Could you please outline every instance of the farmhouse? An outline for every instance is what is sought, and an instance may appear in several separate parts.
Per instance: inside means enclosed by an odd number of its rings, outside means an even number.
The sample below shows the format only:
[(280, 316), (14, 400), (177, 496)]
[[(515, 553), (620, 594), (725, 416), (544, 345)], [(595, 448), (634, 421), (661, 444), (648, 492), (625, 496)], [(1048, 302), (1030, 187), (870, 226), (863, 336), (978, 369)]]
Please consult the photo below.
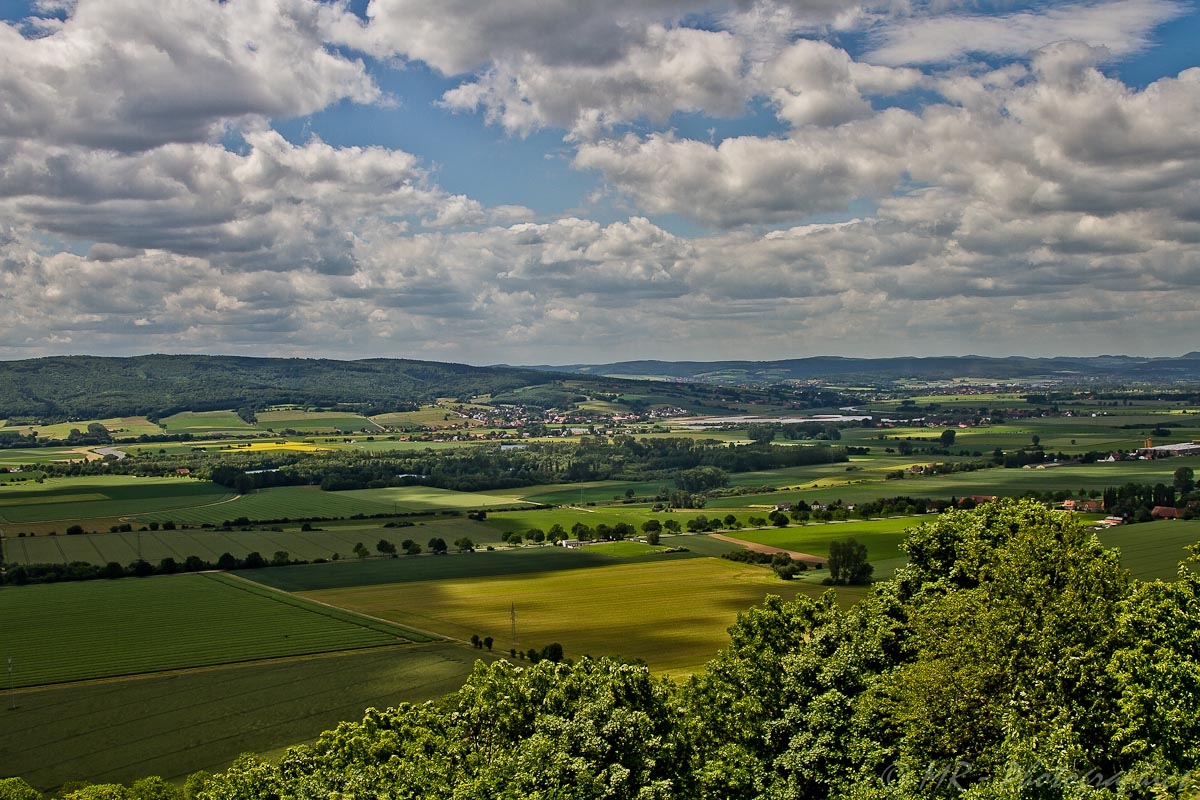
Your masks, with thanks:
[(1158, 519), (1177, 519), (1181, 516), (1179, 509), (1168, 506), (1155, 506), (1151, 511), (1151, 517)]

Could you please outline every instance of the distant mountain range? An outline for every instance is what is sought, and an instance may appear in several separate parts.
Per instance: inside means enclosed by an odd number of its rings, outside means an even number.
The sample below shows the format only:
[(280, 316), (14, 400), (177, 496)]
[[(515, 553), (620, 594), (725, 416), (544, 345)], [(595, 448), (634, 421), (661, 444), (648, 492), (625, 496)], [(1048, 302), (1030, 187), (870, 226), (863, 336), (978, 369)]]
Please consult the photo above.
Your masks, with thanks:
[(962, 356), (881, 358), (877, 359), (835, 357), (827, 356), (771, 361), (716, 361), (712, 362), (643, 360), (605, 364), (537, 365), (528, 368), (552, 372), (640, 379), (681, 380), (730, 384), (764, 384), (785, 381), (828, 380), (843, 383), (848, 380), (941, 380), (957, 378), (975, 378), (991, 380), (1091, 380), (1200, 381), (1200, 352), (1192, 352), (1179, 357), (1137, 357), (1108, 355), (1092, 357), (1057, 357), (1047, 358)]

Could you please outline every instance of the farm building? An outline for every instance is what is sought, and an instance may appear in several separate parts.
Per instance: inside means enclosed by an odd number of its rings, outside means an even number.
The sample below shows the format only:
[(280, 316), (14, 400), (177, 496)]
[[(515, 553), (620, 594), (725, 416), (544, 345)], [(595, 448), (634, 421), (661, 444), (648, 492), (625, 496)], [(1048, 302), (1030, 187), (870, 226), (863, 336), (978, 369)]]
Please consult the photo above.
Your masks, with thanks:
[(1200, 441), (1196, 441), (1156, 446), (1150, 446), (1147, 439), (1147, 446), (1137, 451), (1139, 455), (1156, 457), (1169, 456), (1191, 456), (1200, 455)]
[(1179, 509), (1168, 506), (1155, 506), (1151, 511), (1151, 517), (1158, 519), (1177, 519), (1181, 516)]

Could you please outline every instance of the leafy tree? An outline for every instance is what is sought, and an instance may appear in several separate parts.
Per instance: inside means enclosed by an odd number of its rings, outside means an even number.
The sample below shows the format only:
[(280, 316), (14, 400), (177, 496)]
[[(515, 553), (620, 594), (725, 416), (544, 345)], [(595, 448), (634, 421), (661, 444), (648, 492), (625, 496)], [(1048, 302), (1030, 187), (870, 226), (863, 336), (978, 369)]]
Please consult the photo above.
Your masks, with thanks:
[(494, 640), (492, 636), (487, 636), (483, 638), (483, 644), (489, 652), (493, 649)]
[(475, 547), (473, 541), (467, 537), (463, 537), (455, 540), (454, 544), (459, 552), (473, 552)]
[(661, 538), (661, 534), (657, 531), (652, 531), (646, 535), (646, 539), (649, 544), (655, 546), (659, 545)]
[(237, 560), (230, 552), (224, 552), (219, 557), (216, 565), (218, 569), (227, 571), (237, 569), (239, 565)]
[(943, 447), (950, 447), (955, 443), (956, 435), (956, 431), (953, 429), (945, 429), (940, 436), (940, 442)]
[(690, 469), (683, 470), (678, 474), (676, 482), (681, 490), (691, 493), (697, 493), (724, 486), (728, 484), (728, 473), (723, 469), (713, 466), (702, 466)]
[(0, 800), (42, 800), (42, 795), (25, 781), (20, 778), (12, 777), (10, 778), (0, 778)]
[(773, 441), (778, 431), (778, 427), (773, 424), (751, 424), (747, 426), (746, 435), (754, 444), (765, 445)]
[(435, 554), (445, 554), (449, 548), (446, 543), (441, 537), (434, 537), (429, 540), (428, 545), (430, 551)]
[(397, 552), (395, 544), (385, 539), (380, 539), (376, 545), (376, 550), (382, 554), (393, 554)]
[(828, 567), (830, 574), (829, 581), (834, 584), (853, 585), (868, 583), (874, 567), (869, 563), (867, 548), (852, 537), (845, 540), (837, 540), (830, 542), (829, 548)]
[(1194, 473), (1192, 467), (1183, 466), (1175, 470), (1173, 476), (1173, 486), (1181, 496), (1190, 492), (1195, 488)]
[(248, 569), (258, 569), (268, 566), (268, 563), (259, 551), (253, 551), (246, 556), (243, 566)]

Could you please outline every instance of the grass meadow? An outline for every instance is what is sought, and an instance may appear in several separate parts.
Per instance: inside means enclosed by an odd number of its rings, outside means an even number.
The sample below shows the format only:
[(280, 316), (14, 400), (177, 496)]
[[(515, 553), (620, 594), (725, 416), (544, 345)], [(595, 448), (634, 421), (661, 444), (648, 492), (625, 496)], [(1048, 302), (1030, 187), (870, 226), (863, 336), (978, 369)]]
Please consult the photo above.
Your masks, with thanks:
[(237, 578), (215, 573), (35, 585), (0, 588), (0, 618), (5, 620), (5, 638), (0, 655), (13, 661), (13, 682), (21, 687), (217, 664), (386, 645), (428, 637), (354, 615), (308, 603)]
[(344, 720), (360, 720), (365, 709), (437, 699), (459, 688), (479, 654), (458, 644), (432, 643), (375, 648), (189, 670), (126, 678), (41, 687), (0, 694), (4, 723), (0, 730), (3, 775), (20, 775), (41, 791), (51, 792), (67, 781), (127, 782), (155, 773), (177, 782), (196, 770), (220, 771), (242, 752), (268, 753), (312, 739)]

